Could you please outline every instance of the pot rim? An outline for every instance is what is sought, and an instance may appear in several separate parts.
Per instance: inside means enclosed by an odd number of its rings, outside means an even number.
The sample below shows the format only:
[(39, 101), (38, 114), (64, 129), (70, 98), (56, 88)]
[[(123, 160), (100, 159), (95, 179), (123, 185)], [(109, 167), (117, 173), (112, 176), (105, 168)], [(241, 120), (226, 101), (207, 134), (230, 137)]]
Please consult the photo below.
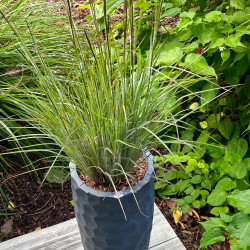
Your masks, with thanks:
[[(69, 166), (70, 168), (71, 176), (76, 182), (78, 186), (78, 188), (82, 190), (87, 193), (100, 197), (120, 198), (126, 195), (132, 194), (132, 192), (131, 188), (122, 191), (118, 191), (118, 197), (116, 193), (117, 192), (105, 192), (96, 190), (90, 187), (83, 183), (83, 182), (78, 175), (76, 169), (76, 165), (72, 162), (70, 162)], [(147, 160), (147, 170), (145, 175), (143, 179), (133, 187), (133, 189), (134, 193), (138, 192), (140, 189), (150, 181), (150, 179), (154, 172), (154, 166), (153, 157), (150, 152), (146, 152)]]

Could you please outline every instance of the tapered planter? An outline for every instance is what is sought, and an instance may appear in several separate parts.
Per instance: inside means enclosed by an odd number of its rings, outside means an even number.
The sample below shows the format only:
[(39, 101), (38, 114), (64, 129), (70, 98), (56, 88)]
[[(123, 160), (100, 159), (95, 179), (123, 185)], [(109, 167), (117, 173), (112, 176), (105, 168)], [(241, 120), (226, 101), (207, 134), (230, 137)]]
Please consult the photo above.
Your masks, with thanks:
[(78, 175), (75, 169), (77, 167), (72, 163), (70, 163), (71, 173), (71, 181), (74, 204), (75, 214), (81, 235), (83, 245), (85, 250), (146, 250), (148, 248), (152, 226), (154, 203), (154, 179), (148, 175), (153, 175), (154, 171), (153, 166), (153, 157), (150, 155), (147, 161), (147, 173), (141, 182), (134, 186), (133, 189), (141, 210), (140, 212), (130, 189), (119, 192), (119, 197), (121, 201), (127, 217), (127, 222), (125, 219), (117, 197), (114, 192), (105, 192), (97, 191), (85, 185)]

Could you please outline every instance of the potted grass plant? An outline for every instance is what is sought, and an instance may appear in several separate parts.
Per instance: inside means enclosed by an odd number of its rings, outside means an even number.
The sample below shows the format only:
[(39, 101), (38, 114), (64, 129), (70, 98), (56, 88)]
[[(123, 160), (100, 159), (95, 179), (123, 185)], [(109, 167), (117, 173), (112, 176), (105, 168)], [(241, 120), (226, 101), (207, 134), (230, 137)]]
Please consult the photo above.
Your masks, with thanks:
[[(138, 46), (139, 36), (143, 15), (138, 15), (135, 20), (133, 1), (124, 0), (123, 39), (118, 41), (112, 29), (107, 9), (107, 0), (103, 2), (102, 25), (97, 17), (96, 4), (90, 0), (93, 28), (94, 32), (75, 26), (71, 13), (71, 3), (67, 0), (65, 5), (68, 12), (72, 44), (72, 48), (69, 52), (69, 59), (62, 62), (63, 69), (57, 72), (52, 68), (47, 66), (39, 51), (39, 46), (31, 34), (37, 55), (31, 54), (17, 28), (5, 18), (16, 35), (20, 45), (19, 51), (23, 56), (36, 77), (36, 83), (39, 90), (26, 89), (23, 93), (32, 102), (19, 103), (20, 108), (30, 115), (42, 131), (50, 136), (66, 153), (70, 158), (72, 190), (76, 217), (78, 222), (84, 248), (99, 250), (135, 249), (139, 250), (148, 249), (153, 217), (154, 198), (153, 159), (149, 152), (156, 144), (157, 135), (168, 126), (172, 126), (174, 122), (170, 112), (166, 107), (170, 99), (179, 89), (184, 87), (186, 80), (177, 77), (173, 80), (158, 69), (154, 69), (154, 63), (161, 52), (161, 48), (157, 44), (157, 32), (161, 9), (161, 1), (155, 1), (154, 7), (151, 14), (154, 20), (150, 40), (150, 50), (143, 56)], [(132, 183), (136, 171), (143, 176)], [(138, 163), (139, 158), (145, 160), (146, 168)], [(34, 56), (38, 57), (40, 61), (39, 65), (34, 61)], [(186, 82), (190, 85), (191, 79)]]

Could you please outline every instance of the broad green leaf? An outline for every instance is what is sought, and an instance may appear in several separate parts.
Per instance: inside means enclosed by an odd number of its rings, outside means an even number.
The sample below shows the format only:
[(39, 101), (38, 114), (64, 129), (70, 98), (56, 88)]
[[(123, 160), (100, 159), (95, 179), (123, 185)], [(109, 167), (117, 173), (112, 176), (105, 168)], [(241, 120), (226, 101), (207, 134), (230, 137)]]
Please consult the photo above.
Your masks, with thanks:
[(207, 145), (206, 146), (206, 150), (208, 154), (212, 157), (217, 159), (222, 157), (225, 153), (225, 151), (223, 147), (224, 146), (222, 146), (217, 143), (211, 143)]
[(214, 228), (207, 231), (205, 233), (204, 232), (200, 241), (200, 246), (201, 248), (205, 248), (209, 245), (216, 243), (225, 241), (225, 239), (224, 232), (219, 228)]
[(225, 39), (224, 41), (225, 45), (230, 46), (228, 47), (234, 48), (238, 46), (243, 46), (244, 48), (244, 46), (240, 41), (240, 37), (233, 35), (230, 36), (226, 38)]
[(242, 157), (245, 155), (248, 149), (248, 142), (246, 140), (242, 139), (234, 139), (236, 140), (232, 140), (228, 146), (228, 150), (229, 150), (238, 154)]
[(219, 123), (218, 129), (221, 134), (222, 135), (227, 139), (229, 140), (234, 128), (234, 126), (232, 122), (230, 121), (223, 121)]
[(205, 222), (203, 222), (201, 223), (205, 230), (208, 231), (214, 228), (218, 228), (227, 229), (227, 226), (221, 218), (217, 218), (211, 217)]
[(177, 192), (174, 187), (174, 185), (168, 185), (165, 189), (161, 191), (162, 190), (159, 191), (158, 189), (158, 193), (162, 194), (163, 195), (167, 195), (168, 196), (176, 194)]
[(243, 160), (243, 162), (249, 172), (250, 170), (250, 158), (247, 158)]
[(232, 177), (239, 179), (241, 179), (245, 177), (247, 173), (247, 168), (244, 163), (245, 162), (241, 161), (237, 163), (232, 164), (229, 170), (229, 175)]
[(234, 216), (231, 216), (226, 214), (222, 212), (220, 212), (220, 218), (226, 223), (227, 223), (231, 222)]
[(225, 50), (221, 52), (221, 57), (223, 61), (223, 63), (228, 60), (228, 59), (230, 56), (230, 50), (228, 49)]
[(171, 170), (169, 171), (163, 175), (163, 179), (167, 181), (169, 181), (173, 180), (177, 178), (177, 171), (173, 170)]
[(226, 149), (225, 152), (225, 156), (224, 158), (226, 162), (230, 162), (235, 164), (241, 161), (242, 160), (242, 156), (237, 153), (230, 151)]
[(176, 47), (170, 50), (164, 51), (163, 51), (158, 58), (156, 64), (156, 66), (162, 64), (167, 65), (171, 65), (178, 61), (182, 58), (183, 54), (183, 52), (181, 48), (180, 47)]
[(72, 200), (70, 201), (68, 202), (70, 202), (73, 207), (74, 205), (74, 201)]
[(189, 180), (185, 180), (181, 182), (180, 180), (178, 183), (180, 186), (179, 192), (180, 191), (181, 192), (185, 190), (186, 189), (191, 186), (191, 181)]
[(191, 194), (193, 192), (194, 188), (195, 187), (191, 186), (184, 191), (186, 195), (187, 194)]
[(184, 29), (193, 23), (193, 21), (188, 19), (181, 19), (177, 24), (176, 28), (178, 29), (176, 30), (182, 31), (180, 30)]
[(185, 205), (186, 204), (184, 200), (182, 199), (179, 199), (175, 200), (175, 201), (179, 207), (181, 207)]
[(221, 116), (220, 114), (213, 114), (209, 115), (206, 121), (207, 121), (209, 127), (213, 129), (217, 128), (220, 122)]
[(209, 212), (212, 214), (216, 216), (219, 216), (221, 212), (222, 213), (228, 213), (229, 212), (229, 208), (227, 207), (215, 207)]
[(209, 190), (211, 190), (211, 184), (209, 180), (207, 179), (203, 181), (202, 180), (201, 186)]
[(215, 70), (211, 67), (208, 64), (205, 58), (205, 57), (202, 56), (198, 54), (191, 53), (187, 55), (183, 64), (182, 65), (188, 68), (195, 73), (196, 73), (200, 75), (211, 75), (216, 76)]
[(207, 200), (206, 199), (209, 194), (210, 193), (206, 190), (200, 190), (200, 194), (201, 194), (203, 200)]
[(222, 12), (220, 11), (210, 11), (209, 13), (205, 15), (205, 19), (203, 19), (207, 22), (219, 22), (221, 19)]
[(197, 199), (200, 194), (200, 190), (196, 189), (195, 188), (191, 194), (193, 197), (195, 201), (196, 197)]
[(202, 129), (206, 129), (208, 126), (208, 125), (207, 121), (206, 121), (199, 122), (200, 125)]
[(124, 0), (107, 0), (106, 3), (107, 3), (106, 6), (108, 16), (110, 14), (124, 2)]
[(156, 181), (158, 182), (155, 182), (155, 190), (157, 190), (165, 187), (166, 185), (166, 183), (160, 181)]
[[(197, 139), (196, 142), (197, 146), (201, 147), (208, 141), (210, 134), (208, 131), (209, 130), (204, 130)], [(205, 150), (203, 150), (198, 148), (196, 149), (195, 150), (195, 151), (197, 155), (198, 159), (199, 159), (205, 154)]]
[[(207, 82), (202, 89), (201, 98), (201, 105), (206, 105), (204, 104), (208, 103), (216, 97), (219, 91), (218, 85), (211, 82)], [(204, 109), (207, 109), (205, 108), (207, 107), (203, 106)]]
[(235, 8), (238, 9), (244, 10), (246, 2), (246, 0), (230, 0), (230, 5)]
[(213, 206), (220, 206), (225, 202), (227, 197), (227, 193), (223, 190), (219, 189), (215, 189), (215, 191), (214, 189), (210, 195), (209, 195), (207, 199), (207, 203)]
[(194, 199), (193, 196), (189, 195), (187, 196), (186, 196), (182, 199), (184, 200), (186, 204), (188, 204), (192, 203)]
[(195, 15), (195, 11), (193, 10), (188, 11), (190, 12), (184, 11), (180, 14), (180, 18), (188, 18), (192, 20)]
[(234, 206), (241, 210), (245, 213), (250, 214), (250, 189), (242, 191), (232, 194), (226, 197), (230, 200), (231, 205), (232, 204), (234, 204)]
[(234, 189), (236, 187), (236, 183), (232, 180), (229, 178), (225, 178), (221, 180), (217, 183), (217, 184), (215, 188), (216, 189), (220, 189), (226, 191), (228, 191)]
[(203, 179), (204, 178), (200, 175), (197, 175), (191, 178), (191, 183), (196, 184), (201, 183)]
[(173, 17), (179, 14), (181, 10), (180, 8), (172, 8), (170, 9), (169, 9), (163, 12), (161, 16), (161, 18), (168, 16), (172, 16)]
[(200, 209), (202, 206), (201, 201), (197, 200), (196, 200), (192, 202), (192, 206), (197, 209)]
[(250, 236), (249, 238), (250, 232), (250, 216), (244, 213), (239, 213), (235, 215), (231, 223), (229, 224), (228, 231), (230, 238), (234, 239), (238, 239), (238, 245), (237, 243), (238, 249), (245, 248), (245, 249), (250, 246)]

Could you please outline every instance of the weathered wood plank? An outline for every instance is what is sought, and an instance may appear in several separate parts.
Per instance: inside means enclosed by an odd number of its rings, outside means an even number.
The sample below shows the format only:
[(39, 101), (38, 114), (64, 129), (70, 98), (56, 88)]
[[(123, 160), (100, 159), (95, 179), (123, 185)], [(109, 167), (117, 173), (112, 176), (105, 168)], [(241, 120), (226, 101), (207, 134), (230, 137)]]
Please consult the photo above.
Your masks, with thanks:
[[(59, 250), (83, 250), (83, 249), (77, 224), (76, 219), (71, 219), (71, 220), (37, 231), (18, 237), (2, 243), (0, 243), (0, 250), (13, 250), (15, 249), (20, 250)], [(154, 216), (153, 227), (151, 235), (150, 245), (149, 249), (155, 250), (166, 249), (165, 245), (170, 249), (176, 249), (181, 250), (185, 249), (184, 247), (169, 224), (160, 211), (156, 205), (155, 210)], [(172, 244), (176, 244), (177, 248), (169, 248), (168, 244)]]

